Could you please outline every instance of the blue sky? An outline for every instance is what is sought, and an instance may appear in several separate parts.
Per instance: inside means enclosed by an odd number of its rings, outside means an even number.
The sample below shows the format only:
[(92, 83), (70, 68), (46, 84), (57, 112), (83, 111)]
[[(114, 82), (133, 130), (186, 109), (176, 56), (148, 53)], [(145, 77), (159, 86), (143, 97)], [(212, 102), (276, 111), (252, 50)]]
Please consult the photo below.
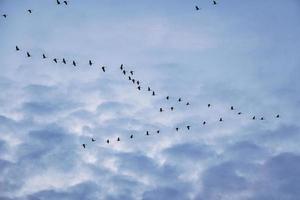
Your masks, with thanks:
[[(8, 16), (0, 19), (0, 200), (97, 199), (134, 199), (157, 200), (161, 199), (230, 200), (244, 199), (249, 200), (296, 200), (300, 195), (300, 150), (299, 146), (300, 94), (299, 76), (300, 22), (300, 2), (296, 0), (272, 0), (258, 1), (219, 0), (217, 6), (213, 6), (210, 1), (148, 1), (70, 0), (68, 6), (57, 6), (55, 1), (24, 0), (20, 1), (0, 0), (0, 13)], [(119, 67), (121, 63), (141, 81), (141, 92), (121, 74)], [(145, 90), (148, 85), (158, 94), (154, 97)], [(251, 120), (253, 115), (258, 117), (265, 116), (265, 121)], [(69, 62), (75, 59), (79, 67), (75, 68)], [(194, 9), (195, 4), (202, 8), (198, 13)], [(87, 65), (90, 58), (95, 64), (91, 67)], [(61, 64), (62, 58), (66, 58), (68, 65)], [(32, 58), (26, 58), (26, 50), (31, 53)], [(100, 70), (103, 65), (107, 67), (105, 74)], [(186, 131), (185, 125), (191, 125), (191, 131)], [(180, 97), (184, 100), (181, 104), (175, 101)], [(41, 60), (42, 53), (47, 55), (47, 59)], [(81, 143), (87, 143), (87, 149), (82, 148)], [(58, 65), (51, 60), (58, 57)], [(167, 110), (160, 114), (160, 106)], [(164, 99), (167, 95), (171, 96), (169, 102)], [(26, 9), (32, 9), (33, 13), (29, 15)], [(172, 112), (167, 109), (172, 106), (176, 109)], [(22, 49), (16, 53), (15, 45)], [(95, 138), (97, 142), (91, 143), (91, 137)], [(144, 136), (148, 129), (151, 136)], [(109, 138), (111, 142), (108, 146), (105, 141)], [(236, 108), (230, 112), (231, 104)], [(218, 123), (220, 116), (225, 120)], [(274, 119), (280, 113), (281, 119)], [(135, 139), (128, 139), (132, 133)], [(238, 117), (237, 111), (244, 113)], [(180, 127), (179, 131), (175, 132), (175, 127)], [(202, 126), (204, 119), (208, 124)], [(211, 108), (207, 108), (208, 103), (212, 104)], [(190, 106), (183, 105), (188, 101)], [(159, 129), (161, 134), (154, 133)]]

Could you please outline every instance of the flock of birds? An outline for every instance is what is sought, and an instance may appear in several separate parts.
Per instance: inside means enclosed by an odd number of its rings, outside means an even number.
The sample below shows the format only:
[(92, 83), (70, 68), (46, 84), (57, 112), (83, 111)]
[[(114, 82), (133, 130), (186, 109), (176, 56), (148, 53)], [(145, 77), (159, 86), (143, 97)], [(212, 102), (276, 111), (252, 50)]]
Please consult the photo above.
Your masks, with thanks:
[[(136, 86), (136, 87), (139, 92), (143, 88), (153, 96), (157, 96), (157, 93), (149, 86), (142, 86), (141, 82), (140, 80), (135, 78), (135, 74), (133, 70), (126, 70), (124, 65), (122, 63), (120, 66), (120, 71), (126, 79)], [(44, 59), (48, 59), (52, 60), (52, 62), (56, 64), (61, 63), (65, 65), (70, 63), (73, 67), (79, 67), (78, 62), (74, 60), (67, 61), (66, 58), (49, 57), (44, 53), (42, 53), (42, 54), (37, 57), (39, 57), (44, 60)], [(191, 106), (190, 102), (183, 102), (183, 98), (181, 97), (177, 97), (179, 98), (168, 96), (164, 96), (166, 97), (162, 97), (167, 101), (169, 101), (172, 97), (178, 103), (187, 106)], [(191, 125), (186, 125), (183, 127), (176, 127), (175, 126), (174, 131), (178, 132), (179, 130), (184, 128), (188, 131), (191, 129)], [(159, 108), (159, 112), (163, 112), (167, 110), (171, 111), (175, 111), (175, 106), (172, 106), (166, 109), (161, 107)], [(261, 116), (259, 117), (255, 116), (251, 116), (250, 119), (255, 120), (261, 120), (261, 121), (265, 120), (265, 117)], [(94, 61), (90, 60), (89, 60), (85, 62), (81, 62), (81, 63), (85, 63), (89, 66), (91, 66), (96, 65)], [(25, 57), (30, 58), (32, 57), (32, 54), (28, 51), (24, 51), (25, 53)], [(100, 66), (100, 69), (104, 72), (106, 72), (107, 68), (106, 66)], [(220, 117), (216, 120), (219, 122), (223, 122), (225, 118), (221, 117)], [(150, 131), (146, 129), (145, 133), (145, 137), (150, 135)], [(237, 109), (233, 106), (229, 106), (231, 107), (227, 110), (234, 111)], [(19, 46), (15, 46), (15, 50), (19, 52), (21, 50)], [(204, 120), (200, 124), (203, 126), (207, 124), (208, 122)], [(157, 134), (161, 133), (161, 130), (157, 130), (151, 131)], [(117, 143), (121, 141), (121, 137), (117, 137), (116, 139)], [(133, 140), (134, 136), (135, 135), (131, 134), (128, 138)], [(208, 103), (206, 108), (211, 108), (212, 104)], [(86, 143), (82, 144), (83, 149), (84, 148), (88, 147)], [(240, 115), (244, 114), (240, 111), (236, 112), (237, 115)], [(107, 144), (111, 143), (111, 139), (106, 139)], [(280, 118), (280, 114), (276, 114), (274, 118)], [(91, 142), (95, 142), (96, 140), (95, 138), (91, 138)]]
[[(157, 92), (149, 86), (142, 86), (141, 81), (135, 77), (134, 71), (125, 69), (125, 66), (121, 63), (120, 68), (121, 73), (135, 86), (138, 91), (144, 90), (148, 92), (153, 96), (157, 96)], [(69, 64), (74, 67), (78, 67), (82, 65), (75, 60), (70, 60), (70, 61), (65, 58), (58, 58), (56, 57), (50, 58), (45, 52), (38, 56), (42, 59), (51, 59), (53, 63), (61, 63), (65, 65)], [(167, 101), (169, 101), (172, 99), (178, 103), (186, 106), (190, 106), (190, 102), (184, 101), (182, 97), (176, 97), (166, 96), (162, 97)], [(176, 106), (173, 105), (167, 108), (160, 107), (159, 110), (160, 113), (167, 111), (174, 111)], [(191, 125), (186, 125), (183, 127), (174, 127), (174, 131), (178, 132), (180, 128), (181, 129), (186, 129), (188, 132), (191, 128)], [(251, 116), (250, 119), (255, 120), (260, 120), (262, 121), (266, 119), (262, 116), (259, 117), (255, 116)], [(59, 5), (63, 4), (67, 6), (69, 1), (62, 1), (56, 0), (56, 4)], [(28, 51), (24, 51), (26, 55), (24, 55), (28, 58), (32, 58), (32, 54)], [(95, 65), (94, 61), (89, 60), (85, 63), (90, 66)], [(100, 66), (100, 69), (104, 72), (108, 71), (106, 66)], [(20, 46), (15, 46), (15, 50), (19, 52), (23, 50), (18, 47)], [(223, 123), (224, 117), (220, 117), (216, 120)], [(158, 129), (151, 132), (158, 134), (162, 131)], [(207, 124), (207, 121), (203, 120), (200, 124), (203, 126)], [(150, 135), (150, 131), (146, 130), (144, 135), (149, 136)], [(230, 106), (229, 110), (234, 111), (236, 110), (234, 106)], [(32, 9), (28, 9), (27, 11), (30, 15), (33, 13)], [(121, 137), (117, 137), (115, 141), (119, 142), (121, 141)], [(109, 139), (106, 139), (107, 145), (113, 141)], [(235, 114), (240, 115), (244, 114), (240, 110)], [(197, 4), (195, 8), (197, 11), (201, 9)], [(212, 3), (213, 5), (217, 5), (217, 1), (213, 0)], [(8, 14), (2, 14), (3, 18), (7, 18)], [(211, 108), (212, 106), (209, 102), (206, 108)], [(129, 138), (133, 140), (134, 136), (132, 133)], [(85, 142), (82, 147), (86, 149), (87, 145)], [(95, 142), (96, 140), (95, 138), (91, 138), (91, 142)], [(278, 113), (274, 118), (279, 118), (280, 116)]]

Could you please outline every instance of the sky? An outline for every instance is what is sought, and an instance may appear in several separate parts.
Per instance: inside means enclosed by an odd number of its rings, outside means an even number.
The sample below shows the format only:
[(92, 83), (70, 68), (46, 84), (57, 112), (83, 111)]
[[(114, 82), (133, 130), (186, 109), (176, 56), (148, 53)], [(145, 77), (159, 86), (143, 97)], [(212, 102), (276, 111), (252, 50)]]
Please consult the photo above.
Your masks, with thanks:
[[(0, 19), (0, 200), (124, 200), (128, 199), (163, 200), (298, 200), (300, 195), (300, 111), (300, 56), (300, 2), (296, 0), (247, 0), (219, 0), (215, 7), (210, 0), (150, 0), (68, 0), (68, 7), (62, 4), (58, 6), (54, 0), (0, 0), (0, 14), (7, 14)], [(133, 70), (135, 79), (141, 82), (141, 91), (118, 69), (122, 63), (127, 71)], [(157, 93), (154, 97), (147, 90), (148, 86)], [(106, 66), (106, 73), (102, 72), (101, 66)], [(195, 5), (201, 7), (200, 11), (195, 11)], [(76, 68), (70, 63), (74, 60), (77, 64)], [(62, 58), (66, 59), (67, 65), (62, 64)], [(26, 57), (27, 50), (31, 55), (30, 59)], [(93, 66), (88, 65), (89, 60), (93, 60)], [(59, 59), (57, 64), (53, 62), (53, 58)], [(14, 50), (17, 44), (21, 51)], [(28, 8), (32, 10), (32, 14), (27, 13)], [(48, 58), (42, 59), (43, 52)], [(169, 111), (172, 105), (175, 111)], [(147, 130), (151, 135), (145, 136)], [(176, 100), (181, 97), (182, 103)]]

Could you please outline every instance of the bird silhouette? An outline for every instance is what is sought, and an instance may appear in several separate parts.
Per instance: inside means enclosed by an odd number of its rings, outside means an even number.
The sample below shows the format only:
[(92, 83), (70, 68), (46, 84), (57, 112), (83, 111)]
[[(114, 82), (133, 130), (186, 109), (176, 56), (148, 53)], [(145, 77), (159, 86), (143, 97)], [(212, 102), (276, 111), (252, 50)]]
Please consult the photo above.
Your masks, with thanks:
[(66, 1), (63, 2), (65, 3), (63, 4), (68, 5), (68, 2)]
[(106, 143), (109, 144), (109, 139), (108, 140), (107, 138)]
[(255, 120), (255, 116), (253, 116), (252, 119)]
[(130, 137), (132, 140), (133, 136), (133, 135), (131, 135)]
[(136, 82), (138, 86), (140, 84), (141, 83), (137, 80)]
[(86, 148), (86, 144), (82, 144), (83, 148)]
[(123, 74), (126, 75), (126, 71), (124, 70), (123, 69)]
[(52, 60), (56, 63), (57, 63), (57, 59), (55, 58)]
[(134, 70), (133, 72), (131, 69), (130, 74), (133, 75)]
[(191, 104), (189, 103), (188, 101), (186, 104), (187, 106)]
[(89, 60), (89, 65), (92, 66), (92, 64), (93, 64), (91, 60)]
[(224, 120), (221, 118), (218, 120), (221, 122)]
[(182, 101), (180, 97), (178, 100), (178, 102), (181, 102)]
[(60, 3), (60, 1), (59, 0), (56, 1), (57, 3), (58, 6)]
[(72, 62), (73, 66), (76, 66), (76, 62), (74, 61)]
[(1, 15), (5, 18), (8, 16), (5, 14)]
[(30, 53), (28, 51), (27, 53), (27, 57), (31, 57)]
[(135, 79), (132, 79), (133, 85), (135, 83)]
[(120, 141), (120, 138), (118, 136), (117, 141)]
[(138, 86), (137, 89), (140, 90), (141, 90), (141, 86)]
[(93, 138), (91, 138), (92, 142), (93, 142), (97, 141)]
[(16, 51), (19, 51), (20, 50), (18, 46), (16, 46)]
[(174, 107), (169, 108), (171, 109), (172, 112), (174, 109)]
[(155, 92), (153, 90), (152, 95), (153, 96), (155, 96)]
[(131, 80), (131, 78), (132, 77), (128, 76), (128, 79)]
[(234, 107), (232, 105), (230, 109), (233, 110), (234, 110)]
[(164, 109), (160, 108), (160, 112), (163, 112), (163, 110)]
[(180, 130), (178, 129), (180, 128), (176, 127), (176, 131)]
[(26, 10), (29, 11), (27, 12), (31, 14), (32, 12), (32, 10), (31, 9)]
[(217, 5), (217, 2), (215, 1), (213, 1), (213, 5)]
[(150, 87), (149, 86), (147, 90), (150, 91), (151, 91)]
[(169, 96), (167, 96), (166, 99), (169, 100)]
[(42, 55), (43, 59), (47, 59), (46, 58), (45, 54)]
[(206, 123), (206, 121), (203, 121), (203, 125), (207, 124)]
[(188, 126), (190, 125), (186, 126), (188, 130), (190, 130), (190, 126)]
[(148, 136), (149, 135), (149, 131), (146, 131), (146, 135)]
[(241, 115), (242, 113), (243, 112), (238, 112), (238, 115)]
[(102, 71), (105, 72), (105, 66), (102, 66)]
[(66, 61), (64, 57), (62, 61), (65, 65), (66, 63)]
[(210, 104), (206, 105), (209, 107), (212, 105)]
[(279, 118), (280, 117), (279, 113), (277, 116), (276, 114), (276, 118)]
[(123, 70), (123, 64), (121, 64), (120, 69), (121, 70)]
[(196, 5), (195, 8), (197, 11), (201, 9)]
[(157, 132), (158, 135), (160, 132), (160, 130), (155, 131)]
[(260, 120), (264, 120), (264, 117), (261, 117)]

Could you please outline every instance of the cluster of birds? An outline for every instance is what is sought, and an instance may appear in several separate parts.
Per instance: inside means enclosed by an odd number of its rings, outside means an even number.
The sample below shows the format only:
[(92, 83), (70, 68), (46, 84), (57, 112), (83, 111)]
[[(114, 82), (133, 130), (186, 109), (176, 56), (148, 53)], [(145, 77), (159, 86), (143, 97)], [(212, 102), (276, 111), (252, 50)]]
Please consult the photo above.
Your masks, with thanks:
[[(150, 86), (141, 87), (141, 81), (135, 78), (134, 75), (134, 71), (132, 70), (126, 70), (124, 65), (122, 63), (120, 66), (120, 70), (122, 74), (126, 77), (128, 77), (128, 80), (137, 85), (137, 89), (140, 90), (143, 88), (146, 88), (146, 91), (151, 92), (152, 96), (156, 96), (156, 92), (150, 88)], [(66, 59), (65, 58), (59, 59), (55, 57), (53, 58), (48, 58), (44, 52), (43, 54), (39, 56), (42, 59), (53, 59), (51, 60), (55, 63), (59, 63), (60, 62), (64, 64), (68, 63)], [(189, 131), (191, 129), (191, 125), (187, 125), (183, 127), (176, 127), (173, 129), (177, 132), (181, 129), (185, 129)], [(256, 120), (257, 119), (262, 121), (266, 119), (262, 116), (263, 117), (251, 116), (252, 120)], [(70, 63), (75, 67), (79, 66), (78, 65), (78, 64), (75, 60), (71, 60)], [(31, 59), (32, 55), (29, 51), (24, 51), (26, 52), (26, 57)], [(90, 60), (86, 63), (90, 66), (94, 65), (94, 61)], [(179, 103), (183, 102), (182, 97), (179, 97), (179, 98), (175, 100)], [(15, 46), (15, 50), (19, 52), (22, 50), (18, 47), (20, 46)], [(106, 73), (106, 68), (105, 66), (101, 66), (102, 71)], [(236, 110), (234, 106), (230, 106), (230, 111), (234, 111)], [(218, 120), (219, 122), (223, 122), (225, 118), (220, 117)], [(145, 134), (146, 136), (150, 136), (150, 132), (148, 129)], [(171, 99), (170, 95), (165, 97), (164, 97), (167, 101)], [(163, 107), (159, 108), (159, 112), (162, 112), (166, 110), (162, 108)], [(208, 103), (206, 108), (211, 108), (212, 104)], [(174, 106), (170, 106), (169, 110), (174, 111)], [(157, 134), (158, 134), (162, 131), (159, 130), (158, 130), (153, 131)], [(106, 142), (108, 145), (111, 141), (112, 140), (108, 139), (107, 138)], [(204, 121), (200, 124), (205, 125), (206, 125), (208, 121)], [(132, 133), (129, 137), (131, 139), (135, 138), (133, 134)], [(117, 137), (116, 141), (119, 142), (121, 141), (120, 137)], [(87, 144), (85, 143), (86, 144), (82, 144), (83, 148), (87, 148)], [(275, 118), (280, 118), (280, 114), (276, 114)], [(191, 105), (190, 104), (189, 102), (185, 102), (186, 107), (187, 106)], [(91, 138), (92, 143), (93, 142), (97, 141), (96, 140), (95, 138)], [(237, 115), (241, 115), (243, 114), (240, 110), (237, 114)]]
[[(198, 5), (195, 5), (195, 9), (198, 11), (201, 9)], [(213, 5), (217, 5), (217, 1), (214, 0), (212, 1)]]
[[(59, 5), (63, 4), (67, 6), (68, 5), (68, 1), (65, 0), (63, 1), (56, 0), (56, 4)], [(1, 15), (3, 16), (2, 17), (6, 18), (9, 16), (7, 15), (9, 14), (5, 13)], [(32, 14), (33, 10), (32, 9), (28, 9), (27, 12), (30, 14)]]

